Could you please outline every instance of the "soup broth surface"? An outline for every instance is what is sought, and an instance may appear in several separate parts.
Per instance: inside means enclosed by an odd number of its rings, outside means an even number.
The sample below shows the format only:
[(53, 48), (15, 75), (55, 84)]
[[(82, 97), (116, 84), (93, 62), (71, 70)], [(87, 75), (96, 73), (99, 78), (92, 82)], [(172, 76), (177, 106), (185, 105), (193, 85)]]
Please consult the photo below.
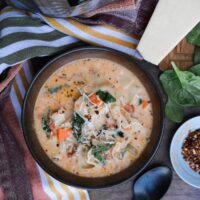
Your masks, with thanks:
[(145, 88), (139, 79), (130, 71), (124, 67), (114, 62), (105, 59), (95, 58), (87, 58), (74, 61), (63, 66), (53, 73), (44, 84), (41, 89), (37, 98), (34, 110), (34, 126), (37, 137), (42, 147), (51, 160), (64, 169), (79, 176), (90, 177), (102, 177), (117, 173), (123, 170), (129, 166), (140, 156), (149, 141), (150, 135), (152, 131), (153, 118), (152, 117), (152, 106), (150, 98)]

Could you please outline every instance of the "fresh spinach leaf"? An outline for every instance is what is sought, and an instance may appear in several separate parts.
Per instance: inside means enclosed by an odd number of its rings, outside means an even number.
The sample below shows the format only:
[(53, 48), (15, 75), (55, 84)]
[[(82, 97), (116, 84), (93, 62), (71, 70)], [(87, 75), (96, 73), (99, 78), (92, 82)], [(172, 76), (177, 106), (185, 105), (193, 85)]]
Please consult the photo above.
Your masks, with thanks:
[(200, 77), (196, 75), (189, 71), (183, 71), (179, 70), (177, 66), (172, 61), (172, 65), (174, 70), (169, 70), (163, 73), (160, 77), (161, 82), (165, 91), (170, 99), (174, 102), (183, 106), (196, 106), (200, 105)]
[(47, 138), (50, 138), (50, 135), (51, 129), (49, 125), (50, 121), (49, 111), (47, 114), (43, 114), (41, 121), (42, 129), (45, 131)]
[(181, 104), (193, 101), (193, 98), (186, 94), (184, 98), (180, 97), (183, 94), (179, 92), (182, 91), (182, 87), (180, 82), (176, 74), (173, 70), (169, 70), (167, 71), (166, 71), (160, 76), (160, 80), (165, 91), (168, 97), (178, 104), (180, 103), (179, 100), (180, 98), (181, 100)]
[(173, 70), (166, 70), (168, 71), (163, 72), (160, 77), (160, 80), (164, 89), (166, 93), (169, 97), (173, 97), (172, 92), (173, 94), (174, 89), (173, 91), (173, 87), (174, 85), (178, 85), (181, 83), (179, 83), (176, 75)]
[(62, 85), (58, 85), (60, 86), (56, 86), (54, 87), (48, 88), (48, 92), (52, 94), (55, 93), (56, 93), (62, 89)]
[(100, 99), (106, 103), (112, 103), (116, 101), (116, 98), (112, 96), (109, 92), (100, 90), (99, 89), (96, 93), (96, 95), (98, 95)]
[(200, 46), (200, 23), (198, 23), (193, 29), (186, 37), (188, 42), (189, 42), (194, 45)]
[(112, 144), (100, 144), (96, 146), (93, 146), (92, 149), (92, 153), (97, 160), (98, 160), (103, 164), (105, 164), (105, 159), (102, 155), (102, 153), (108, 151), (112, 146)]
[[(172, 61), (172, 65), (177, 76), (181, 84), (181, 89), (177, 94), (178, 101), (181, 105), (186, 106), (200, 106), (200, 76), (196, 76), (196, 75), (189, 71), (183, 71), (179, 70), (175, 63), (173, 62)], [(189, 98), (192, 101), (187, 101)], [(185, 99), (186, 101), (184, 101)]]
[(166, 116), (171, 120), (175, 122), (179, 123), (183, 120), (184, 112), (184, 108), (178, 104), (174, 102), (170, 99), (168, 99), (165, 109)]
[(74, 130), (74, 134), (77, 140), (79, 141), (79, 140), (81, 133), (82, 127), (85, 121), (78, 113), (74, 113), (74, 115), (72, 121), (72, 126)]
[(194, 64), (197, 64), (195, 65), (200, 64), (200, 47), (197, 46), (195, 49), (194, 60)]
[(187, 107), (191, 106), (196, 107), (200, 106), (200, 76), (198, 76), (200, 72), (200, 68), (199, 66), (195, 66), (189, 71), (185, 71), (179, 70), (175, 63), (173, 61), (172, 64), (173, 70), (169, 70), (164, 72), (160, 77), (160, 80), (165, 91), (168, 97), (168, 102), (167, 102), (165, 110), (166, 114), (172, 121), (179, 122), (182, 120), (183, 116), (184, 108)]
[(200, 76), (200, 64), (196, 64), (198, 65), (195, 65), (189, 69), (189, 71), (198, 76)]

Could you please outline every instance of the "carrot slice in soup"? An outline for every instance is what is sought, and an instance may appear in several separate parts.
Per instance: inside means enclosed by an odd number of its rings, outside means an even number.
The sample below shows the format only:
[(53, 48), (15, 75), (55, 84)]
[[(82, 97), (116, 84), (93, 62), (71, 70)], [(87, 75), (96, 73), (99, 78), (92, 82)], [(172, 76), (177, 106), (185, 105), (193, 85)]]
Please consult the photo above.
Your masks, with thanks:
[(89, 100), (95, 105), (97, 106), (101, 106), (103, 103), (103, 102), (95, 93), (89, 96)]
[(71, 135), (73, 131), (71, 130), (73, 129), (65, 128), (60, 128), (58, 129), (57, 130), (57, 138), (59, 142), (60, 142), (66, 139), (70, 136), (70, 133)]
[(124, 131), (132, 131), (132, 128), (131, 127), (127, 127), (122, 129)]
[(148, 101), (144, 100), (142, 100), (142, 109), (145, 109), (148, 105)]

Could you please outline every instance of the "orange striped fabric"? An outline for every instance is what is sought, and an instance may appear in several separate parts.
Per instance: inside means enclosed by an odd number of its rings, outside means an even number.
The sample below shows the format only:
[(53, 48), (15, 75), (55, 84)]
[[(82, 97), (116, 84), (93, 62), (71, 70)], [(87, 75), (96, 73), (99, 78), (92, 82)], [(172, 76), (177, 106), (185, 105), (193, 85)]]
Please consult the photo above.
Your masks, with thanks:
[[(40, 177), (41, 186), (44, 192), (48, 195), (49, 199), (62, 200), (62, 199), (71, 200), (89, 200), (89, 196), (87, 191), (74, 188), (61, 183), (53, 178), (44, 171), (37, 165), (37, 168), (36, 168), (39, 173)], [(20, 121), (21, 115), (21, 108), (23, 103), (23, 99), (28, 87), (31, 80), (34, 75), (34, 71), (33, 67), (30, 63), (26, 62), (16, 76), (14, 80), (10, 95), (12, 103), (19, 121)], [(33, 167), (35, 166), (30, 166)]]

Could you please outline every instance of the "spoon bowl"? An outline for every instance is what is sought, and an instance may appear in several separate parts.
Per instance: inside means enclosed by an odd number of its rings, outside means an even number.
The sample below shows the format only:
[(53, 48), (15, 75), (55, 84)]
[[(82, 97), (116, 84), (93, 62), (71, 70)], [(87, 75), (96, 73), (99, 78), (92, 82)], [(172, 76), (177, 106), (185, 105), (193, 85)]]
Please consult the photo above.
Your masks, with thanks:
[(163, 167), (157, 167), (150, 170), (145, 173), (140, 177), (137, 179), (133, 186), (133, 200), (157, 200), (161, 199), (168, 189), (172, 179), (172, 170), (167, 167), (161, 166)]

